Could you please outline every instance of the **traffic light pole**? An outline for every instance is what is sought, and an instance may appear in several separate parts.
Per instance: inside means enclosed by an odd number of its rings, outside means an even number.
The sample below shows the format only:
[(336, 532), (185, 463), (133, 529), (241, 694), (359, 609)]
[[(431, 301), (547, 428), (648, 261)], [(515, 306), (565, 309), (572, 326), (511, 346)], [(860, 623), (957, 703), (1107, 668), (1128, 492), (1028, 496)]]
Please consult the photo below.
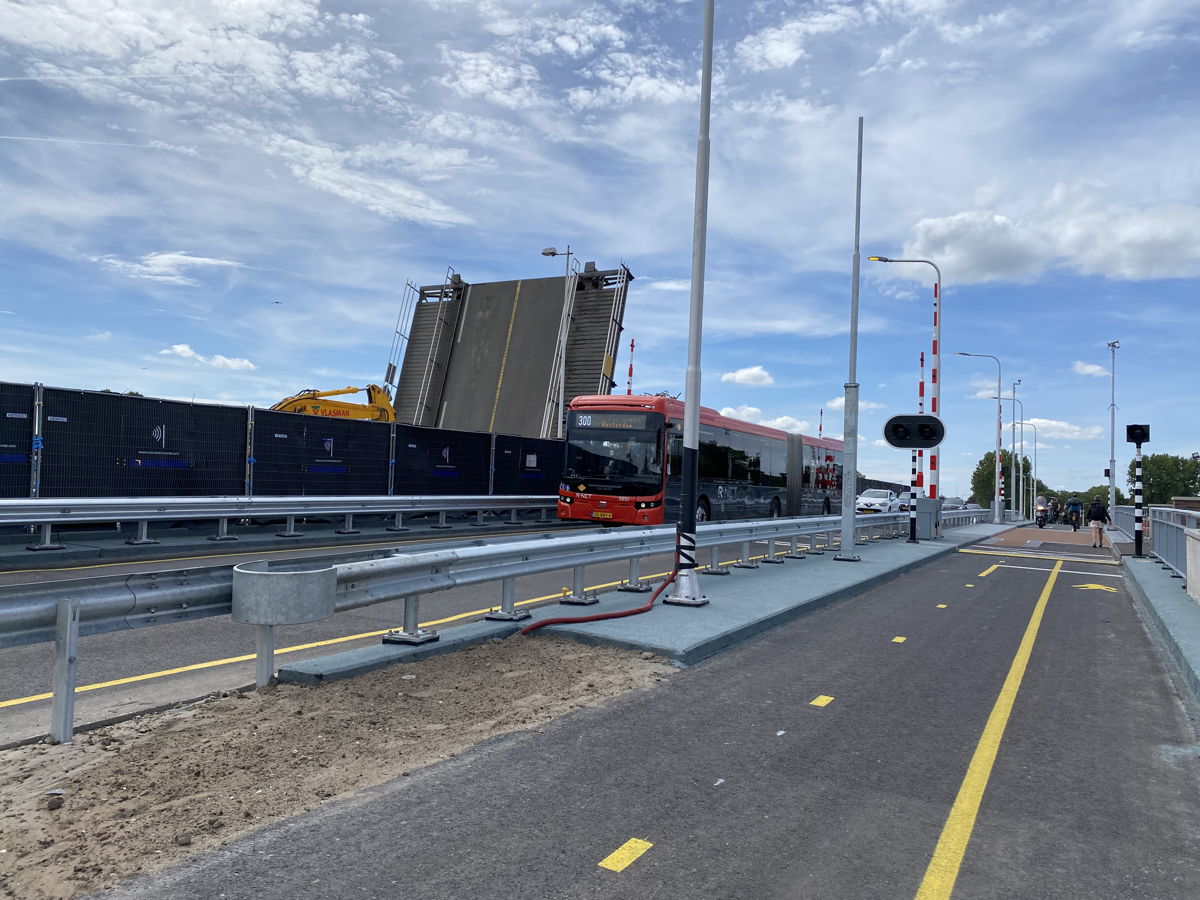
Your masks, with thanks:
[(1142, 445), (1139, 441), (1135, 446), (1135, 483), (1134, 487), (1135, 495), (1135, 557), (1141, 558), (1143, 554), (1143, 493), (1142, 470)]

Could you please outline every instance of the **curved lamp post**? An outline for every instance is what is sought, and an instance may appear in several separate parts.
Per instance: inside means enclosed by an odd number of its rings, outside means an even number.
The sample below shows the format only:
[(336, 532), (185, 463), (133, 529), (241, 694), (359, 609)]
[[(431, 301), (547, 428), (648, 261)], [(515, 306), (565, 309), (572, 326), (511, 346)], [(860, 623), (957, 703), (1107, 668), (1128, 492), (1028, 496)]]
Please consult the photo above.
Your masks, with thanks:
[(1002, 405), (999, 400), (1002, 378), (1002, 368), (1000, 359), (994, 355), (959, 352), (954, 353), (960, 356), (990, 358), (996, 361), (998, 369), (997, 380), (997, 408), (996, 435), (994, 459), (994, 489), (993, 512), (993, 524), (1002, 524), (1002, 513), (1000, 506), (1001, 458), (1002, 424)]

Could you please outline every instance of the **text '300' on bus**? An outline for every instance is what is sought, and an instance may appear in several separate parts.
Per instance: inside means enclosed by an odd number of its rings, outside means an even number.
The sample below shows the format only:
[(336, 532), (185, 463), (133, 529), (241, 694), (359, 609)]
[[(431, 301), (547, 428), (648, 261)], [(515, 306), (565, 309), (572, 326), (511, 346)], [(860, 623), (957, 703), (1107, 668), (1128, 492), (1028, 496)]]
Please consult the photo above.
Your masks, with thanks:
[[(659, 396), (599, 395), (576, 397), (569, 406), (564, 466), (557, 507), (559, 518), (608, 524), (652, 525), (678, 521), (681, 492), (684, 402)], [(843, 441), (805, 436), (724, 416), (712, 409), (700, 407), (697, 520), (828, 514), (841, 508)]]

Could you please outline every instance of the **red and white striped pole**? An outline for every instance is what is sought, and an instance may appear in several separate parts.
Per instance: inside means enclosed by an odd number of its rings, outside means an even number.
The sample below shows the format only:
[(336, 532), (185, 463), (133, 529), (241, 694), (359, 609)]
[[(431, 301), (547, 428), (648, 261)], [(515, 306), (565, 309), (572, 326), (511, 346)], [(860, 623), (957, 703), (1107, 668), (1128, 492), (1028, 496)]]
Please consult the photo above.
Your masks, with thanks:
[(630, 359), (628, 368), (627, 385), (627, 395), (632, 395), (633, 362), (635, 343), (634, 339), (631, 339), (630, 346)]
[[(924, 414), (925, 410), (925, 353), (920, 352), (920, 372), (918, 386), (918, 414)], [(916, 486), (920, 488), (924, 486), (924, 449), (917, 449), (914, 454), (917, 474)]]
[(820, 439), (823, 435), (823, 408), (819, 410), (819, 424), (818, 435)]
[[(931, 371), (931, 414), (941, 418), (940, 401), (940, 270), (938, 270), (938, 280), (934, 282), (933, 295), (933, 325)], [(933, 447), (929, 455), (929, 497), (936, 500), (939, 496), (938, 447)]]

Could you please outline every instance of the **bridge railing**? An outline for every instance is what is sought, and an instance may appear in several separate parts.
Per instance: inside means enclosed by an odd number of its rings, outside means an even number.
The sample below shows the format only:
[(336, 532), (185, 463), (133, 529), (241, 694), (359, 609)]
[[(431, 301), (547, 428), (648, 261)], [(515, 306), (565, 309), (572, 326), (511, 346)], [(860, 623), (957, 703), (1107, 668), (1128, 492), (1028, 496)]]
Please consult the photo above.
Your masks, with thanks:
[(343, 516), (344, 520), (337, 533), (354, 534), (354, 515), (373, 514), (394, 517), (387, 531), (404, 531), (403, 516), (409, 514), (439, 513), (438, 527), (445, 527), (448, 512), (475, 512), (477, 525), (484, 525), (483, 513), (509, 511), (515, 523), (518, 511), (540, 511), (543, 521), (556, 504), (556, 497), (487, 495), (479, 496), (394, 496), (208, 497), (7, 499), (0, 499), (0, 525), (39, 526), (40, 542), (29, 546), (30, 550), (55, 550), (64, 547), (54, 539), (53, 530), (72, 523), (137, 523), (137, 533), (125, 542), (134, 546), (159, 543), (148, 534), (149, 522), (216, 520), (218, 532), (208, 538), (218, 542), (238, 539), (227, 531), (230, 519), (285, 519), (286, 525), (276, 536), (289, 538), (303, 536), (296, 528), (296, 517)]
[[(1177, 577), (1187, 580), (1186, 529), (1200, 529), (1200, 512), (1161, 506), (1154, 506), (1143, 510), (1143, 545), (1150, 555), (1157, 559)], [(1132, 540), (1135, 526), (1134, 506), (1117, 506), (1114, 524)]]

